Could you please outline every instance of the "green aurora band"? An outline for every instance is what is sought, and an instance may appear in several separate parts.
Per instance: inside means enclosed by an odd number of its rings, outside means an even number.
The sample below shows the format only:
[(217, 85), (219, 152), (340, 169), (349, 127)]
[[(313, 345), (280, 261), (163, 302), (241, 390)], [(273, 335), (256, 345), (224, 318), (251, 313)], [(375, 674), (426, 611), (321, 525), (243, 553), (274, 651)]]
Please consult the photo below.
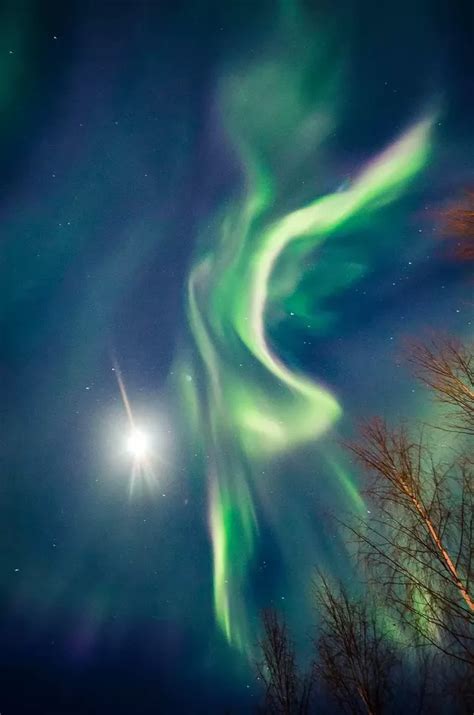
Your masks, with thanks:
[[(297, 209), (274, 214), (286, 187), (282, 186), (277, 197), (278, 176), (272, 173), (272, 159), (265, 160), (266, 149), (260, 141), (271, 128), (264, 116), (258, 126), (260, 88), (269, 82), (277, 107), (293, 104), (283, 117), (270, 106), (271, 121), (275, 124), (281, 119), (281, 137), (295, 138), (309, 111), (293, 86), (305, 70), (307, 56), (303, 53), (300, 64), (263, 61), (224, 83), (221, 102), (223, 120), (244, 168), (247, 189), (244, 197), (225, 209), (207, 230), (205, 247), (189, 274), (187, 302), (188, 319), (197, 354), (189, 350), (177, 362), (186, 409), (201, 443), (209, 484), (209, 524), (213, 554), (214, 607), (217, 621), (228, 642), (245, 651), (250, 650), (249, 624), (251, 617), (249, 599), (245, 597), (246, 579), (254, 551), (258, 526), (258, 476), (271, 459), (317, 440), (330, 430), (342, 415), (342, 406), (328, 388), (291, 368), (274, 352), (267, 336), (267, 324), (303, 279), (305, 261), (324, 243), (397, 199), (428, 161), (432, 116), (424, 117), (364, 166), (348, 186), (319, 198)], [(368, 266), (348, 261), (340, 267), (333, 286), (320, 286), (319, 301), (363, 276)], [(361, 508), (362, 500), (344, 469), (332, 457), (326, 460), (335, 479), (340, 480), (354, 508)], [(333, 87), (322, 90), (321, 106), (327, 107)], [(248, 113), (238, 106), (244, 91)], [(311, 142), (324, 141), (312, 134)]]

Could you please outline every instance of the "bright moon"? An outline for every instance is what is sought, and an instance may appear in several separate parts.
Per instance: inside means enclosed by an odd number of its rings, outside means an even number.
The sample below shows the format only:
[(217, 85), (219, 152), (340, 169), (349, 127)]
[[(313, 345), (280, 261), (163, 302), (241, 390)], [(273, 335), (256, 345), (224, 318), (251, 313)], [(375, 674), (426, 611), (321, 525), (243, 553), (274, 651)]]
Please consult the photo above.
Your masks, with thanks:
[(149, 438), (145, 433), (138, 429), (134, 429), (127, 439), (127, 451), (137, 460), (143, 459), (149, 453)]

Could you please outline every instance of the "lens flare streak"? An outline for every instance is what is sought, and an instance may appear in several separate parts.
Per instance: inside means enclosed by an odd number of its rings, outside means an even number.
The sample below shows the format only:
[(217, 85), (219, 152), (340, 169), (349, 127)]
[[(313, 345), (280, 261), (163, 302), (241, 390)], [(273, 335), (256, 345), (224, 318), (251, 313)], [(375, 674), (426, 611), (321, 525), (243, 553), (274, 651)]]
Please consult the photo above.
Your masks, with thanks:
[(126, 450), (132, 460), (130, 480), (129, 495), (132, 496), (138, 480), (151, 487), (156, 480), (155, 470), (153, 466), (151, 445), (149, 435), (141, 427), (137, 425), (119, 366), (117, 360), (113, 358), (114, 371), (129, 425), (129, 433), (126, 439)]

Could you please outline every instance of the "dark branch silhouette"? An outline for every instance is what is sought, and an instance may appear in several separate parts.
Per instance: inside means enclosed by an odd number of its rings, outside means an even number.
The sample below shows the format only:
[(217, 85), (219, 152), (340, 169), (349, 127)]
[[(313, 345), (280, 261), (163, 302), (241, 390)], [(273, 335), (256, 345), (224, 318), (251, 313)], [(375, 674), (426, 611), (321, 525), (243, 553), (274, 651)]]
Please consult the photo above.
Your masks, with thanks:
[(393, 684), (393, 675), (398, 662), (395, 650), (391, 643), (391, 635), (383, 624), (381, 613), (369, 599), (358, 601), (350, 598), (342, 585), (334, 588), (323, 575), (319, 573), (319, 579), (315, 589), (317, 610), (320, 621), (318, 637), (316, 641), (317, 658), (315, 668), (317, 674), (325, 684), (328, 691), (343, 710), (351, 715), (381, 715), (387, 711), (392, 698)]
[(313, 678), (312, 669), (302, 677), (299, 673), (296, 660), (294, 647), (289, 636), (287, 626), (281, 617), (273, 609), (263, 611), (262, 617), (263, 634), (259, 644), (261, 660), (256, 663), (257, 672), (265, 687), (265, 703), (261, 712), (276, 715), (305, 715), (309, 712)]
[(465, 197), (452, 205), (443, 213), (445, 233), (448, 238), (458, 241), (454, 253), (457, 258), (464, 261), (474, 261), (474, 191), (470, 190), (465, 193)]
[[(391, 427), (380, 417), (367, 423), (354, 443), (347, 445), (364, 469), (367, 516), (343, 524), (355, 540), (360, 558), (360, 575), (364, 598), (353, 598), (354, 589), (332, 583), (320, 572), (315, 588), (318, 623), (313, 670), (302, 677), (298, 670), (294, 649), (284, 622), (272, 610), (263, 613), (263, 637), (259, 644), (262, 658), (256, 669), (265, 687), (265, 713), (284, 715), (304, 715), (310, 712), (312, 690), (321, 695), (317, 711), (321, 713), (327, 693), (342, 712), (352, 715), (388, 715), (406, 707), (412, 715), (474, 712), (474, 462), (470, 448), (474, 431), (474, 376), (471, 347), (448, 338), (436, 338), (429, 344), (413, 344), (409, 358), (419, 378), (450, 411), (440, 428), (452, 434), (446, 435), (426, 426), (419, 428)], [(450, 444), (442, 445), (440, 435)]]
[(452, 338), (436, 337), (428, 344), (416, 342), (411, 345), (408, 354), (408, 360), (414, 368), (416, 376), (428, 387), (433, 391), (437, 400), (450, 408), (445, 423), (441, 428), (451, 431), (470, 435), (474, 435), (474, 363), (472, 346), (463, 344)]
[(387, 601), (395, 608), (406, 623), (428, 642), (449, 656), (472, 664), (474, 656), (474, 605), (473, 582), (474, 524), (474, 487), (471, 460), (465, 456), (455, 457), (453, 463), (436, 462), (433, 450), (424, 445), (422, 439), (413, 439), (405, 429), (390, 429), (383, 420), (375, 419), (363, 429), (360, 440), (349, 447), (372, 478), (364, 493), (372, 505), (370, 518), (347, 526), (356, 537), (371, 575), (385, 591)]

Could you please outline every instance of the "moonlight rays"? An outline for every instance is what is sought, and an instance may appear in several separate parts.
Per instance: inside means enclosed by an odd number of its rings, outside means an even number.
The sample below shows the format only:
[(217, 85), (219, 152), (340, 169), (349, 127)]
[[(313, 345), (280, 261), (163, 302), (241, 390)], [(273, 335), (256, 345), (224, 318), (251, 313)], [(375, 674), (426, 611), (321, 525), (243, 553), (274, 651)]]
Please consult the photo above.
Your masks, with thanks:
[(152, 487), (156, 480), (156, 474), (154, 466), (154, 456), (153, 441), (149, 432), (141, 425), (137, 424), (125, 386), (124, 381), (117, 360), (114, 359), (114, 369), (123, 404), (127, 415), (128, 425), (128, 432), (125, 438), (125, 449), (131, 460), (130, 487), (128, 489), (131, 497), (138, 481)]

